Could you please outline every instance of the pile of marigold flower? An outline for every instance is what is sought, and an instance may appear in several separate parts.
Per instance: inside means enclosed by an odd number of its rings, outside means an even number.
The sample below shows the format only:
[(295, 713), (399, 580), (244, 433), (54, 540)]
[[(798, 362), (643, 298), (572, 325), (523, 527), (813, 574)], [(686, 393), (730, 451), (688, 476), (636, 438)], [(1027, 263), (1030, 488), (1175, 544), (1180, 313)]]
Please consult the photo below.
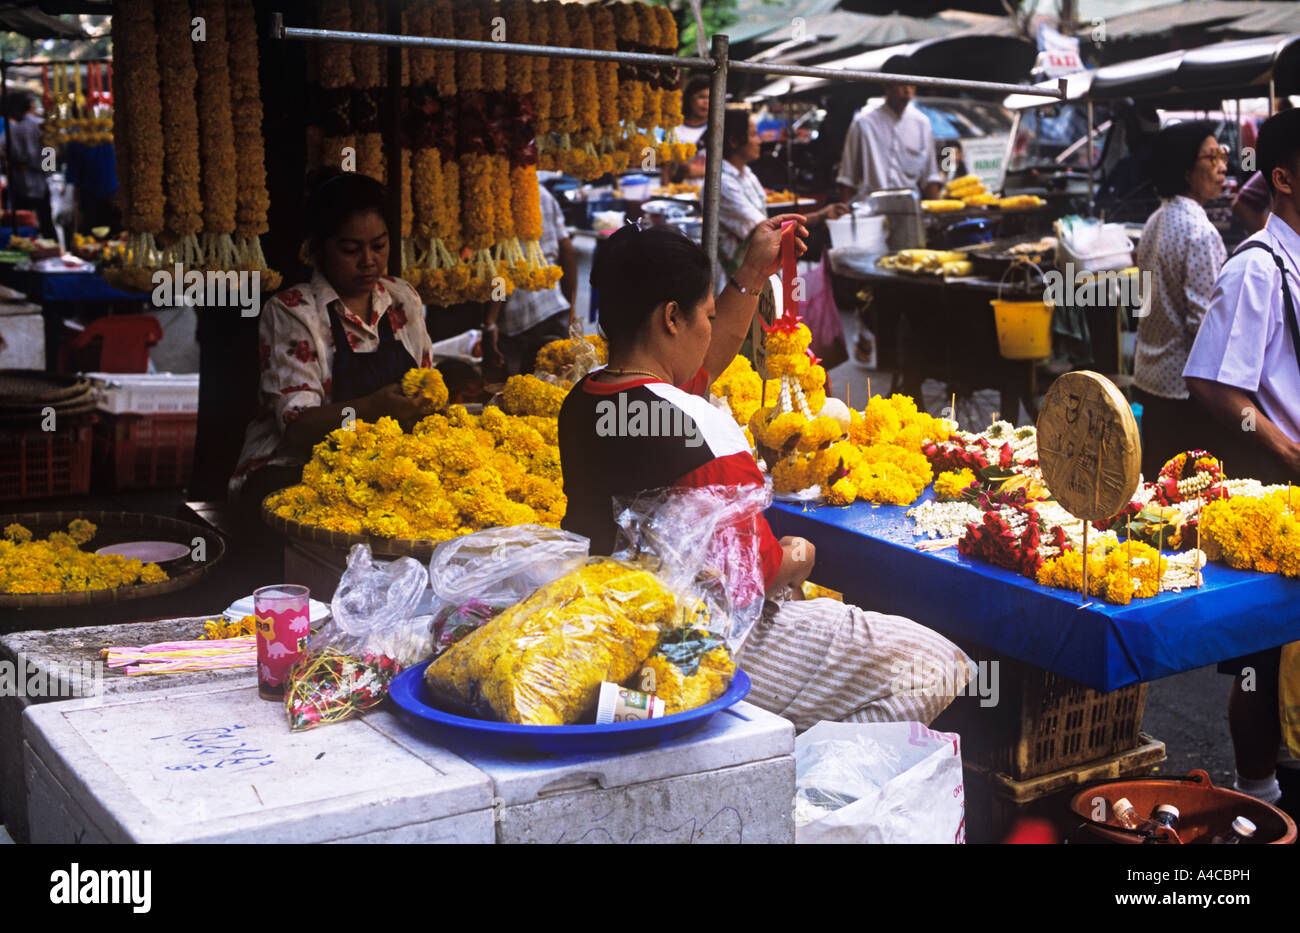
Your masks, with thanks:
[(548, 374), (567, 381), (575, 381), (596, 366), (606, 364), (608, 360), (608, 348), (605, 339), (598, 335), (589, 335), (585, 337), (554, 340), (543, 346), (537, 355), (534, 367), (534, 372)]
[(116, 588), (141, 583), (157, 583), (169, 578), (157, 564), (117, 555), (101, 555), (83, 551), (79, 548), (94, 537), (98, 527), (83, 518), (69, 523), (67, 532), (53, 532), (44, 540), (34, 540), (30, 530), (17, 523), (4, 527), (4, 538), (0, 540), (0, 592), (15, 594), (43, 594)]
[(489, 527), (533, 523), (556, 527), (565, 512), (555, 418), (510, 414), (491, 406), (478, 417), (453, 404), (445, 414), (433, 414), (420, 421), (408, 435), (388, 416), (371, 423), (359, 420), (333, 432), (315, 447), (300, 484), (271, 495), (265, 507), (280, 517), (344, 533), (442, 541)]
[(1200, 520), (1201, 544), (1211, 559), (1220, 560), (1237, 569), (1248, 569), (1294, 577), (1300, 576), (1300, 519), (1291, 509), (1289, 488), (1281, 488), (1257, 497), (1239, 495), (1210, 502), (1204, 506)]

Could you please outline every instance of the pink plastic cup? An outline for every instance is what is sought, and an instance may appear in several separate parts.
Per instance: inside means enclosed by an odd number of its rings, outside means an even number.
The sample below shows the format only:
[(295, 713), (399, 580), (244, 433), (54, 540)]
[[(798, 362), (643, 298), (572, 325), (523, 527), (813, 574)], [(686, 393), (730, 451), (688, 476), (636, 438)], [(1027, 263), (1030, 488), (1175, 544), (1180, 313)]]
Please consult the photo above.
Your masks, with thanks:
[(289, 670), (306, 647), (310, 629), (309, 590), (306, 586), (281, 584), (259, 588), (254, 593), (254, 613), (256, 620), (256, 635), (259, 695), (266, 699), (278, 700), (283, 698), (285, 683)]

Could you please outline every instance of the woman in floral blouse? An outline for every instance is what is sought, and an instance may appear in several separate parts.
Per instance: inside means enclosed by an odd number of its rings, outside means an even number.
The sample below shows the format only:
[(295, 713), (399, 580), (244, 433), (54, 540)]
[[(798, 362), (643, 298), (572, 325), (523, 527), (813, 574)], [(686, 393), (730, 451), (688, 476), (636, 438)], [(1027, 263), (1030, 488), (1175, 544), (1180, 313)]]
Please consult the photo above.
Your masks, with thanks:
[(298, 482), (312, 446), (352, 417), (370, 421), (387, 415), (409, 424), (423, 415), (417, 402), (402, 395), (398, 381), (408, 369), (432, 365), (432, 344), (425, 326), (422, 302), (413, 288), (404, 281), (384, 275), (391, 245), (384, 217), (384, 187), (367, 176), (339, 172), (315, 184), (306, 208), (307, 254), (314, 271), (309, 282), (280, 292), (265, 303), (259, 326), (260, 414), (249, 426), (240, 460), (230, 483), (231, 491), (253, 506), (270, 492)]

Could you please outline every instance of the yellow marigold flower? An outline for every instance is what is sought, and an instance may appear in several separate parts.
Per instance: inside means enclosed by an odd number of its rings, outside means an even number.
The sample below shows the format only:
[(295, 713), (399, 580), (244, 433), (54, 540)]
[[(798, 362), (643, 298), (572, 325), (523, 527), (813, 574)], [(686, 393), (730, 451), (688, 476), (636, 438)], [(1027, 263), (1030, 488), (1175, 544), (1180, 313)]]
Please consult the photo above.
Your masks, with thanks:
[(934, 488), (936, 496), (940, 501), (952, 501), (960, 498), (963, 491), (977, 480), (973, 472), (967, 467), (957, 471), (948, 471), (942, 472), (934, 479)]

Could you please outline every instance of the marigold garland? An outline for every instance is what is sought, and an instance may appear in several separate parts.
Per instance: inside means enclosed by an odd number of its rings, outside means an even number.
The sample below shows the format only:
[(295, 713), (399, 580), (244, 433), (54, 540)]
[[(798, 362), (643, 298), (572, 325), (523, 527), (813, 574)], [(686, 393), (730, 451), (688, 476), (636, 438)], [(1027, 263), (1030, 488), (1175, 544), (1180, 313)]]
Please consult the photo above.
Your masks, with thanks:
[[(506, 23), (506, 41), (512, 44), (532, 44), (527, 6), (530, 0), (503, 0), (502, 10)], [(506, 66), (506, 87), (512, 94), (523, 95), (531, 93), (533, 89), (533, 63), (539, 59), (526, 56), (510, 56)]]
[[(353, 113), (355, 118), (358, 106), (367, 114), (365, 125), (378, 125), (379, 98), (378, 93), (384, 82), (380, 47), (366, 44), (353, 44), (351, 48), (354, 79)], [(386, 182), (386, 166), (382, 134), (377, 128), (356, 136), (357, 171), (382, 183)], [(383, 4), (377, 0), (351, 0), (352, 27), (354, 31), (373, 33), (382, 32)]]
[(196, 234), (202, 230), (202, 206), (200, 192), (200, 173), (197, 145), (199, 134), (198, 118), (195, 100), (196, 73), (188, 3), (183, 0), (159, 0), (157, 9), (158, 33), (158, 63), (160, 72), (164, 153), (164, 187), (167, 195), (163, 227), (170, 253), (163, 261), (179, 261), (187, 268), (197, 265), (200, 258)]
[[(483, 64), (485, 85), (488, 90), (502, 92), (507, 89), (507, 57), (503, 54), (485, 54)], [(493, 0), (478, 0), (479, 12), (485, 40), (498, 41), (497, 35), (491, 21), (501, 15), (502, 10), (501, 5)], [(502, 41), (515, 43), (521, 40), (512, 38), (508, 32)]]
[[(594, 144), (600, 139), (600, 105), (597, 89), (597, 74), (595, 61), (577, 60), (572, 63), (574, 114), (573, 126), (574, 136), (566, 170), (580, 178), (598, 177), (601, 173), (601, 161)], [(592, 18), (586, 7), (576, 4), (567, 4), (568, 24), (572, 43), (579, 48), (595, 48)]]
[[(456, 82), (458, 91), (464, 92), (480, 91), (484, 89), (484, 54), (476, 52), (456, 51)], [(479, 15), (478, 4), (475, 0), (460, 0), (454, 7), (456, 38), (468, 41), (483, 41), (484, 37)]]
[[(619, 106), (620, 120), (624, 125), (624, 135), (634, 129), (643, 109), (644, 84), (637, 76), (637, 66), (619, 65)], [(631, 51), (640, 47), (642, 39), (639, 14), (636, 9), (637, 4), (627, 3), (615, 3), (612, 8), (615, 21), (615, 29), (619, 50)]]
[(202, 247), (206, 268), (229, 269), (238, 267), (231, 236), (234, 232), (237, 191), (237, 177), (226, 21), (226, 4), (217, 0), (194, 0), (194, 16), (203, 18), (206, 30), (206, 40), (195, 44), (194, 54), (198, 77), (198, 104), (204, 115), (200, 129), (204, 237)]
[[(652, 53), (661, 53), (663, 49), (662, 22), (656, 8), (644, 3), (635, 3), (634, 7), (638, 18), (638, 30), (642, 46)], [(643, 81), (642, 108), (636, 119), (639, 126), (648, 128), (656, 125), (660, 117), (662, 92), (655, 81)], [(657, 74), (657, 69), (652, 69), (649, 73)]]
[[(550, 80), (551, 61), (544, 56), (531, 57), (531, 78), (539, 159), (546, 148), (552, 123), (552, 94)], [(544, 3), (531, 0), (527, 3), (528, 29), (531, 44), (538, 45), (551, 45), (550, 18)]]
[[(458, 93), (457, 78), (457, 56), (455, 52), (447, 51), (437, 51), (432, 53), (438, 94), (443, 97), (453, 97)], [(457, 35), (454, 15), (451, 0), (433, 0), (430, 13), (431, 36), (451, 38)], [(427, 5), (422, 1), (419, 6)]]

